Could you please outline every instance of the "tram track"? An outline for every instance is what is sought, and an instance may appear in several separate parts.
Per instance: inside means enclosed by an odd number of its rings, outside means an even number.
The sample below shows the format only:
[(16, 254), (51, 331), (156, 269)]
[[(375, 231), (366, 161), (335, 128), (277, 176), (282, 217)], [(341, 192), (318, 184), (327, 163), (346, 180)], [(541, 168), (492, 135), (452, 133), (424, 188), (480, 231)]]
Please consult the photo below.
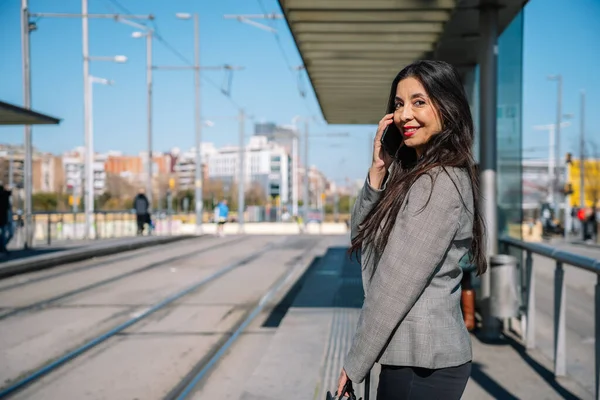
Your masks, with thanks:
[(238, 243), (248, 239), (245, 237), (241, 237), (197, 250), (145, 265), (142, 267), (99, 281), (37, 302), (24, 306), (15, 308), (3, 314), (0, 314), (0, 321), (25, 312), (40, 309), (71, 297), (118, 281), (159, 267), (166, 264), (194, 257), (205, 252), (216, 250), (222, 247)]
[[(164, 244), (161, 244), (154, 247), (149, 247), (128, 251), (123, 255), (113, 254), (115, 255), (100, 256), (101, 260), (88, 265), (88, 263), (95, 258), (82, 261), (65, 264), (65, 266), (69, 264), (84, 263), (84, 265), (77, 266), (73, 268), (28, 279), (17, 279), (17, 282), (3, 286), (0, 286), (0, 293), (17, 288), (53, 279), (75, 273), (94, 269), (103, 266), (107, 266), (137, 258), (142, 254), (145, 254), (163, 251), (165, 250), (162, 246), (171, 244), (173, 243), (168, 243)], [(188, 241), (194, 239), (201, 239), (200, 238), (190, 238), (177, 243), (179, 244), (184, 244)], [(15, 278), (15, 276), (9, 276), (7, 277), (0, 278), (0, 281)]]
[(301, 266), (308, 263), (307, 259), (313, 256), (310, 251), (314, 244), (310, 243), (301, 254), (293, 259), (291, 267), (280, 277), (270, 287), (265, 294), (251, 302), (252, 306), (247, 308), (247, 310), (236, 322), (233, 326), (231, 334), (224, 335), (212, 348), (168, 394), (164, 398), (164, 400), (185, 400), (191, 398), (199, 386), (203, 383), (225, 355), (230, 348), (235, 344), (242, 334), (261, 313), (268, 306), (270, 301), (285, 287), (298, 271)]
[(41, 367), (36, 369), (0, 390), (0, 399), (11, 395), (38, 381), (45, 376), (54, 371), (111, 338), (116, 336), (131, 326), (145, 319), (149, 316), (188, 295), (193, 293), (207, 284), (214, 281), (230, 272), (259, 258), (264, 254), (273, 249), (275, 243), (271, 242), (257, 251), (216, 271), (208, 276), (165, 298), (144, 311), (123, 322), (103, 333), (87, 341), (78, 347), (67, 352), (53, 361)]

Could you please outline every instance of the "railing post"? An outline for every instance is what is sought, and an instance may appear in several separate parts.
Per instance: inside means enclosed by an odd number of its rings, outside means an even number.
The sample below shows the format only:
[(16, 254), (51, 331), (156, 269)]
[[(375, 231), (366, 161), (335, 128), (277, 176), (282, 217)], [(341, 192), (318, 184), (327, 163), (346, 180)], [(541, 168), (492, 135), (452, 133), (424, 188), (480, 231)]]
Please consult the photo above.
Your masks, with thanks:
[(64, 240), (64, 214), (61, 213), (60, 216), (60, 235), (57, 234), (57, 238), (61, 239), (59, 240)]
[(103, 222), (101, 231), (102, 233), (102, 238), (107, 238), (106, 231), (106, 219), (107, 215), (106, 212), (101, 212), (101, 214), (103, 218)]
[(555, 278), (554, 305), (554, 372), (555, 376), (566, 376), (566, 336), (565, 315), (566, 293), (564, 278), (564, 269), (561, 261), (556, 261)]
[(526, 251), (526, 263), (527, 285), (527, 300), (526, 323), (526, 348), (531, 349), (535, 348), (535, 315), (536, 311), (535, 300), (535, 275), (533, 269), (533, 260), (531, 251)]
[(47, 215), (47, 243), (50, 247), (51, 243), (51, 215), (49, 212)]
[(595, 350), (595, 399), (600, 400), (600, 274), (597, 274), (597, 281), (595, 287)]

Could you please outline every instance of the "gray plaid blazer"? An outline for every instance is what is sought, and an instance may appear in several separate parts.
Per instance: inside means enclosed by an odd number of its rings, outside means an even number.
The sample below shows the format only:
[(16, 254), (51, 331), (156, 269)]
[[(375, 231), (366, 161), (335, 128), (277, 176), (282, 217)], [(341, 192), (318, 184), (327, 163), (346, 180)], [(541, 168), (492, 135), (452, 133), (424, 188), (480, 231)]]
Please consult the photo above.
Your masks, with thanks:
[[(471, 184), (467, 172), (457, 168), (437, 168), (417, 180), (410, 189), (399, 213), (385, 249), (381, 254), (365, 245), (361, 252), (362, 273), (365, 298), (354, 339), (343, 366), (352, 382), (361, 383), (376, 362), (386, 365), (409, 366), (436, 369), (461, 365), (472, 359), (471, 341), (462, 316), (460, 305), (462, 271), (458, 262), (468, 251), (472, 238), (473, 216), (473, 200)], [(367, 180), (354, 205), (351, 223), (351, 233), (354, 238), (359, 226), (378, 203), (385, 188), (385, 183), (380, 191), (373, 189)]]

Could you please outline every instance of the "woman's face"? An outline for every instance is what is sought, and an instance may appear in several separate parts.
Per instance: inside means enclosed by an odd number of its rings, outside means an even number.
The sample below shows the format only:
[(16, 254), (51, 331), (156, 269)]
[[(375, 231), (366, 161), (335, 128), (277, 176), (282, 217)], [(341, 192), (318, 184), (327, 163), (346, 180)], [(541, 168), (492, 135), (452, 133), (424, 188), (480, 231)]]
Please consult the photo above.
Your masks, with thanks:
[(416, 79), (411, 76), (402, 80), (398, 83), (395, 97), (394, 122), (403, 136), (405, 144), (409, 147), (414, 148), (420, 157), (426, 144), (430, 140), (432, 136), (441, 132), (442, 128), (442, 124), (437, 110), (430, 99), (421, 83)]

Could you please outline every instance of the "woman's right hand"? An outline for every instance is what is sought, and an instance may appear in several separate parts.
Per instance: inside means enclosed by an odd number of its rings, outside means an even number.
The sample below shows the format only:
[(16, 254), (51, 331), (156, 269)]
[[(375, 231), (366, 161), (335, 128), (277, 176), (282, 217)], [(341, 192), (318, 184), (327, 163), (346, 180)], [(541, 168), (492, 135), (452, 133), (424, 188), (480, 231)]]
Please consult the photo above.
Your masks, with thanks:
[(369, 171), (369, 175), (371, 186), (377, 189), (380, 187), (386, 174), (388, 169), (392, 162), (392, 157), (388, 155), (381, 145), (381, 140), (383, 133), (387, 127), (393, 123), (393, 113), (385, 115), (379, 123), (377, 131), (374, 139), (372, 164)]

